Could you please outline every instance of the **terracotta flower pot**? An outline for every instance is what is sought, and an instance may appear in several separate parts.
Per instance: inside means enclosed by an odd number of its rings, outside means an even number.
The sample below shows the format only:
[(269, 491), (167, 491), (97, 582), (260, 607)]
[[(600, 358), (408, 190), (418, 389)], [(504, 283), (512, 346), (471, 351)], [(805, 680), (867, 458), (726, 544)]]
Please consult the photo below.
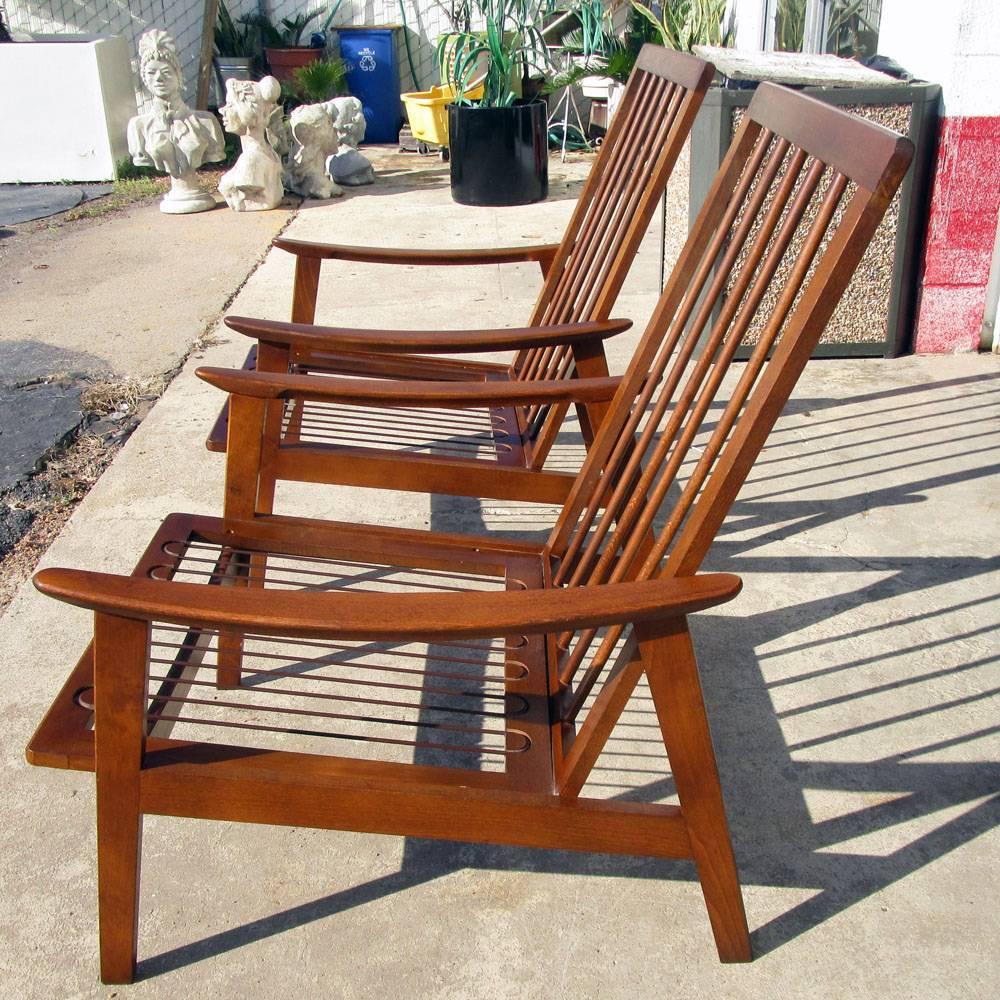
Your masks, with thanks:
[(320, 48), (304, 47), (292, 48), (265, 48), (265, 55), (272, 75), (280, 81), (291, 80), (296, 69), (310, 64), (320, 59), (322, 52)]

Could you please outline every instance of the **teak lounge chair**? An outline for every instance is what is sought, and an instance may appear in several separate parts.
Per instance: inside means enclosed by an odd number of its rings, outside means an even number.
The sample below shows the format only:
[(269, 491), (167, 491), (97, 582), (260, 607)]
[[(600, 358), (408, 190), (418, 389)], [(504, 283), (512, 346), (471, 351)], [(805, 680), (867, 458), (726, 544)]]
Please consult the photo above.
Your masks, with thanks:
[[(515, 389), (543, 380), (608, 376), (603, 340), (631, 326), (608, 319), (714, 73), (714, 66), (692, 56), (648, 44), (641, 52), (620, 107), (581, 194), (562, 241), (555, 245), (494, 250), (412, 251), (335, 246), (278, 238), (274, 244), (297, 255), (291, 324), (228, 316), (229, 327), (257, 339), (256, 369), (275, 372), (333, 370), (342, 374), (417, 380), (474, 379), (513, 384)], [(300, 470), (307, 465), (326, 482), (499, 498), (562, 502), (574, 479), (573, 473), (543, 468), (570, 405), (564, 398), (527, 406), (514, 397), (498, 399), (490, 409), (457, 412), (444, 403), (432, 411), (354, 409), (316, 400), (298, 401), (270, 431), (301, 452)], [(470, 331), (383, 331), (313, 327), (320, 269), (323, 260), (416, 265), (462, 265), (538, 261), (546, 277), (526, 328)], [(413, 355), (517, 351), (512, 365)], [(611, 394), (580, 404), (583, 436), (588, 442)], [(209, 448), (225, 449), (225, 415), (209, 437)], [(402, 400), (411, 386), (406, 382), (399, 387)]]
[[(337, 523), (261, 513), (255, 504), (267, 403), (334, 393), (311, 377), (206, 369), (202, 376), (233, 394), (224, 518), (174, 514), (165, 521), (131, 577), (47, 568), (35, 577), (40, 591), (96, 611), (94, 639), (27, 748), (32, 763), (96, 770), (101, 976), (107, 982), (130, 981), (135, 972), (141, 820), (146, 813), (575, 850), (694, 859), (721, 960), (749, 961), (750, 942), (686, 616), (735, 597), (741, 582), (731, 574), (695, 574), (894, 193), (913, 151), (907, 140), (799, 94), (766, 84), (758, 89), (551, 534), (544, 544)], [(648, 681), (680, 806), (588, 797), (584, 785), (642, 674)], [(731, 367), (735, 349), (744, 340), (756, 344), (749, 362)]]

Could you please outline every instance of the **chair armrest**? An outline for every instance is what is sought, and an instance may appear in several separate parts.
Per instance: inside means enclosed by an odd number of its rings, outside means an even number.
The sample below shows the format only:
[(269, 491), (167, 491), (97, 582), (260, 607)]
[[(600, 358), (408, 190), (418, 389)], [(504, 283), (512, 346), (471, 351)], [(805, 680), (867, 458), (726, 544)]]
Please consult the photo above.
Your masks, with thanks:
[(610, 400), (622, 381), (622, 377), (608, 377), (521, 381), (406, 381), (381, 379), (329, 378), (313, 375), (297, 375), (222, 368), (201, 367), (196, 370), (198, 377), (226, 393), (265, 399), (304, 399), (383, 407), (431, 407), (473, 408), (477, 407), (546, 404), (565, 402), (589, 403)]
[(619, 319), (534, 327), (443, 331), (383, 330), (328, 327), (227, 315), (224, 321), (227, 326), (237, 332), (266, 343), (297, 348), (301, 350), (358, 353), (386, 353), (409, 352), (428, 354), (523, 349), (606, 339), (628, 330), (632, 325), (631, 320)]
[(548, 264), (554, 259), (560, 245), (556, 244), (504, 248), (420, 250), (349, 246), (297, 240), (278, 237), (272, 241), (272, 245), (298, 256), (316, 259), (334, 259), (367, 263), (420, 265), (480, 265), (536, 261)]
[(40, 571), (34, 578), (35, 587), (45, 595), (100, 613), (145, 621), (159, 621), (206, 628), (221, 628), (278, 636), (380, 640), (469, 638), (542, 633), (675, 618), (726, 602), (737, 595), (742, 585), (739, 577), (729, 574), (706, 574), (694, 577), (651, 580), (566, 589), (438, 594), (333, 593), (293, 592), (259, 588), (231, 588), (53, 568)]

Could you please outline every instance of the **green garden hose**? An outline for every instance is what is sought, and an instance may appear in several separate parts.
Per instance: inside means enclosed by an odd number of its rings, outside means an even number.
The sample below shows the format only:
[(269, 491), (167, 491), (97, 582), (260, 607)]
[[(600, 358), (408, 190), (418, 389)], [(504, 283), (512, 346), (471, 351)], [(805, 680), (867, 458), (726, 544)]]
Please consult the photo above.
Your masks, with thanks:
[(423, 89), (419, 81), (413, 59), (408, 32), (409, 32), (405, 9), (404, 0), (399, 0), (399, 6), (403, 28), (403, 34), (405, 50), (414, 88), (417, 92)]

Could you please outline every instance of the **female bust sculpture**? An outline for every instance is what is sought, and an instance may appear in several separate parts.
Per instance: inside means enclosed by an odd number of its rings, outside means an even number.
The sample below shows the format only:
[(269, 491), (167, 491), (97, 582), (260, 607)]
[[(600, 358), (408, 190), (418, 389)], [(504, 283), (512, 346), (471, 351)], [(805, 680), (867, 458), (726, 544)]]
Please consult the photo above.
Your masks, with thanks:
[(213, 208), (217, 205), (212, 193), (200, 189), (194, 173), (202, 163), (219, 161), (225, 158), (223, 134), (212, 113), (190, 109), (181, 97), (182, 75), (178, 53), (173, 39), (163, 30), (153, 29), (144, 33), (139, 42), (140, 75), (144, 85), (153, 98), (152, 112), (131, 118), (127, 131), (129, 149), (135, 165), (150, 166), (171, 175), (171, 189), (160, 203), (161, 211), (170, 214), (187, 214)]
[(241, 139), (242, 153), (236, 163), (220, 180), (219, 189), (229, 206), (236, 211), (250, 211), (267, 210), (277, 207), (283, 196), (281, 161), (265, 138), (265, 131), (280, 95), (280, 85), (274, 77), (267, 76), (258, 82), (229, 79), (226, 84), (227, 94), (226, 104), (220, 109), (226, 131), (239, 135)]
[(290, 115), (290, 127), (293, 143), (286, 162), (284, 182), (288, 189), (308, 198), (326, 199), (341, 195), (343, 191), (328, 174), (327, 163), (338, 151), (338, 141), (333, 122), (321, 104), (298, 106)]

